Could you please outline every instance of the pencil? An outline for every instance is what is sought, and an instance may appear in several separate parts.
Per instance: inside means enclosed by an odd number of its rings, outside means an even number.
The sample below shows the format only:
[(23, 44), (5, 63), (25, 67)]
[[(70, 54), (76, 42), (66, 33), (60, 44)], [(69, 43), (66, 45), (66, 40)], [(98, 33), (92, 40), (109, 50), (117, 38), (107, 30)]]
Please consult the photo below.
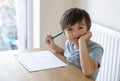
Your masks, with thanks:
[[(64, 33), (62, 32), (61, 32), (56, 35), (51, 38), (54, 39)], [(50, 43), (49, 39), (48, 41), (47, 39), (47, 43)]]
[(51, 38), (54, 39), (64, 33), (62, 32), (61, 32), (56, 35)]

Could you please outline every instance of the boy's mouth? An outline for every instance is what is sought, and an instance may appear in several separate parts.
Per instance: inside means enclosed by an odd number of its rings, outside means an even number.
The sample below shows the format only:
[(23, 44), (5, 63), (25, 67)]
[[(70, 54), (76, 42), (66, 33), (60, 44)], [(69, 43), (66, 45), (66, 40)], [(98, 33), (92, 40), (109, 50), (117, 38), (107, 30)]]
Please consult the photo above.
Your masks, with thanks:
[(86, 33), (83, 34), (77, 37), (73, 37), (73, 39), (78, 39), (82, 36), (86, 34)]
[(72, 38), (74, 39), (79, 39), (81, 36), (77, 37)]

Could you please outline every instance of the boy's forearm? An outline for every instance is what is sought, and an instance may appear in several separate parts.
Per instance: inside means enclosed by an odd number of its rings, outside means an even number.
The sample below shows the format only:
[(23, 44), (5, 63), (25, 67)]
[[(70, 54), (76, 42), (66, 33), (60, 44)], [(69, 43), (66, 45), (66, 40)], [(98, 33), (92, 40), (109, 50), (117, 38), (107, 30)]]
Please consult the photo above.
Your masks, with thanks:
[(59, 53), (63, 55), (64, 53), (64, 49), (63, 49), (57, 45), (55, 45), (55, 46), (51, 48), (57, 53)]
[(95, 70), (95, 63), (91, 58), (89, 55), (88, 50), (86, 44), (86, 42), (82, 41), (81, 41), (79, 45), (80, 46), (79, 51), (80, 49), (80, 59), (83, 73), (87, 76), (90, 76)]

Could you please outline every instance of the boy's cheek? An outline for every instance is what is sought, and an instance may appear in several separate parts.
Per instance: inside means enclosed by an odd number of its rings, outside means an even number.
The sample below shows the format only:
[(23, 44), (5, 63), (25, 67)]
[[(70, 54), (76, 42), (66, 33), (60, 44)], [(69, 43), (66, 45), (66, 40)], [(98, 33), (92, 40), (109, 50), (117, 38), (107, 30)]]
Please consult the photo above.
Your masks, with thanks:
[(80, 37), (84, 36), (88, 33), (86, 32), (83, 33), (83, 35), (82, 33)]

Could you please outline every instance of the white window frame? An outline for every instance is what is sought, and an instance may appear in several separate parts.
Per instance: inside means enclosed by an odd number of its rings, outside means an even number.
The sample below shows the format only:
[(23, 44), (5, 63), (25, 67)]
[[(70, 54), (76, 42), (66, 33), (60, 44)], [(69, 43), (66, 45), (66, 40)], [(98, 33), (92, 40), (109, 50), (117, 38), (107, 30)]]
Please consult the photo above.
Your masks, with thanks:
[(28, 16), (27, 19), (28, 17), (27, 22), (28, 20), (27, 24), (28, 22), (27, 33), (27, 38), (28, 36), (27, 41), (27, 48), (40, 48), (40, 0), (27, 0), (27, 5), (28, 9), (27, 7), (28, 11), (27, 9), (28, 14), (26, 15)]
[[(19, 21), (18, 26), (18, 40), (20, 41), (18, 46), (19, 50), (28, 49), (35, 48), (39, 48), (40, 46), (40, 0), (22, 0), (17, 0), (17, 5), (19, 9), (17, 12), (19, 13), (18, 16), (18, 23)], [(24, 4), (21, 2), (23, 1), (23, 2), (26, 1)], [(27, 15), (22, 15), (25, 14)]]
[[(26, 41), (27, 40), (26, 37), (27, 37), (26, 34), (26, 25), (27, 27), (26, 23), (27, 19), (26, 18), (26, 0), (15, 0), (16, 2), (16, 8), (17, 6), (16, 11), (16, 18), (17, 22), (18, 36), (18, 49), (20, 50), (28, 48), (25, 46), (27, 46)], [(22, 6), (21, 7), (21, 5), (22, 5)]]
[(40, 0), (33, 0), (33, 48), (40, 48)]

